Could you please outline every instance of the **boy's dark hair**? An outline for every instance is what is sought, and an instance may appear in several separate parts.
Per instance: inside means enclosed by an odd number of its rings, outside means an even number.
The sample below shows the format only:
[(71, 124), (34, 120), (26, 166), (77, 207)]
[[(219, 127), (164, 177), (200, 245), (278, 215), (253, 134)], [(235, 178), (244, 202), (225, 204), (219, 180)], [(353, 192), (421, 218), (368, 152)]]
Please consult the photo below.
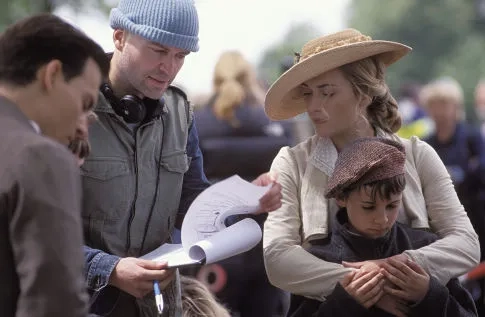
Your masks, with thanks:
[(341, 192), (335, 194), (337, 199), (346, 200), (353, 191), (357, 190), (359, 191), (363, 188), (366, 190), (370, 190), (369, 195), (372, 201), (376, 200), (377, 195), (382, 199), (390, 199), (390, 196), (394, 194), (398, 194), (403, 192), (405, 188), (406, 184), (405, 175), (401, 174), (386, 179), (380, 180), (370, 183), (358, 183), (351, 186), (347, 188), (343, 188)]
[(82, 74), (87, 60), (91, 57), (99, 67), (103, 78), (108, 77), (109, 67), (109, 60), (101, 47), (81, 31), (55, 15), (43, 13), (31, 16), (23, 19), (9, 26), (0, 36), (0, 82), (22, 86), (30, 84), (34, 81), (39, 68), (53, 60), (59, 60), (62, 64), (63, 73), (67, 81)]

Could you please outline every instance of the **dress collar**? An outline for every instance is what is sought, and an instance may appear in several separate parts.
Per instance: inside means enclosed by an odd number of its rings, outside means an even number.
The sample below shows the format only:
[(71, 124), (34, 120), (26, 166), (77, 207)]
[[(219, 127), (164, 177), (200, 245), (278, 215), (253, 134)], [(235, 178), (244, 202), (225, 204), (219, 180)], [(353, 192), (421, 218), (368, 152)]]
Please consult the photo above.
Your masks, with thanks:
[[(338, 155), (337, 149), (329, 137), (319, 137), (316, 145), (314, 149), (310, 155), (309, 162), (311, 164), (320, 170), (324, 173), (329, 177), (333, 174), (334, 169)], [(381, 129), (375, 128), (377, 137), (389, 137), (389, 135)]]

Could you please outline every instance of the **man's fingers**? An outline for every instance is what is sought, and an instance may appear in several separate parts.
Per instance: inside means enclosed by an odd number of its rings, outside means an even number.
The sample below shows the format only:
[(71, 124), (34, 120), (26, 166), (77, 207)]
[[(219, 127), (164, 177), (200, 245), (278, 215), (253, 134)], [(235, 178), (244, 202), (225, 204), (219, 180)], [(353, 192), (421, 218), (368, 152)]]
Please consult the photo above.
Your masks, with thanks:
[(161, 283), (167, 279), (170, 279), (171, 275), (173, 274), (174, 270), (145, 270), (143, 273), (142, 279), (144, 280), (153, 281), (158, 281)]
[(175, 276), (175, 271), (167, 271), (171, 273), (165, 277), (167, 278), (163, 279), (165, 280), (159, 281), (159, 285), (162, 290), (163, 290), (174, 280)]
[(167, 262), (159, 262), (155, 261), (138, 259), (136, 263), (139, 266), (148, 270), (161, 270), (166, 268), (168, 264)]

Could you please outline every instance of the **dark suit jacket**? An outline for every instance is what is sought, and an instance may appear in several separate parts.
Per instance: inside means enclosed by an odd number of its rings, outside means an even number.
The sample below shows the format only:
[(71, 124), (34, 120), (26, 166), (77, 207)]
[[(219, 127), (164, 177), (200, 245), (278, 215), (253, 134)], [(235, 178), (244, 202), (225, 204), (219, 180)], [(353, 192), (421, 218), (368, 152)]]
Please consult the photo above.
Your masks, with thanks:
[(87, 315), (83, 276), (83, 267), (81, 211), (80, 175), (73, 156), (66, 147), (41, 135), (36, 132), (25, 115), (13, 104), (0, 96), (0, 265), (0, 316), (5, 317), (58, 317), (74, 317)]

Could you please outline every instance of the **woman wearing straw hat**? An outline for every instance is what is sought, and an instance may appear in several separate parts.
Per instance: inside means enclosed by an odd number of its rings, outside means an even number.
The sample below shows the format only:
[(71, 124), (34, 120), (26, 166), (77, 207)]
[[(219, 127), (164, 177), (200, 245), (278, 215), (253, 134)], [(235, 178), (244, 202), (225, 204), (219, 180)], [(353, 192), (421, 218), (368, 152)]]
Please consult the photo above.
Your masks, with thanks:
[(477, 236), (458, 198), (446, 169), (436, 152), (428, 145), (417, 138), (401, 139), (394, 134), (399, 128), (401, 122), (396, 101), (392, 96), (384, 79), (385, 68), (407, 54), (412, 48), (396, 42), (374, 40), (353, 29), (348, 29), (315, 39), (305, 44), (294, 66), (282, 75), (271, 87), (266, 95), (265, 108), (267, 115), (272, 119), (281, 120), (290, 118), (306, 111), (314, 124), (316, 135), (292, 148), (283, 147), (273, 162), (272, 170), (279, 175), (283, 195), (282, 208), (269, 215), (264, 227), (264, 259), (269, 279), (276, 286), (293, 293), (323, 300), (346, 275), (364, 263), (355, 263), (345, 266), (320, 260), (305, 250), (310, 241), (327, 237), (338, 207), (334, 199), (327, 199), (321, 194), (327, 187), (328, 179), (332, 174), (339, 151), (347, 144), (358, 138), (376, 136), (393, 139), (403, 144), (406, 152), (406, 183), (398, 220), (415, 228), (429, 228), (441, 238), (428, 246), (415, 250), (408, 250), (393, 258), (405, 262), (409, 257), (444, 285), (452, 278), (465, 273), (478, 264), (480, 254)]
[[(329, 262), (356, 261), (369, 260), (389, 257), (410, 249), (415, 249), (428, 245), (437, 240), (436, 234), (420, 229), (411, 228), (407, 225), (396, 222), (403, 191), (406, 185), (405, 172), (406, 157), (403, 145), (399, 142), (386, 138), (370, 137), (359, 139), (347, 146), (340, 152), (332, 175), (324, 193), (326, 198), (335, 198), (339, 206), (333, 225), (330, 239), (323, 239), (312, 241), (308, 252)], [(404, 263), (392, 261), (383, 264), (381, 272), (371, 278), (372, 272), (365, 274), (349, 274), (338, 284), (324, 302), (311, 299), (301, 299), (301, 304), (291, 317), (358, 316), (390, 316), (374, 304), (387, 292), (402, 297), (403, 302), (412, 303), (411, 307), (401, 306), (402, 315), (411, 316), (444, 317), (442, 316), (465, 317), (478, 316), (472, 297), (461, 285), (457, 278), (451, 279), (445, 286), (429, 275), (415, 262), (410, 260)], [(385, 276), (400, 289), (395, 289), (386, 284)]]

